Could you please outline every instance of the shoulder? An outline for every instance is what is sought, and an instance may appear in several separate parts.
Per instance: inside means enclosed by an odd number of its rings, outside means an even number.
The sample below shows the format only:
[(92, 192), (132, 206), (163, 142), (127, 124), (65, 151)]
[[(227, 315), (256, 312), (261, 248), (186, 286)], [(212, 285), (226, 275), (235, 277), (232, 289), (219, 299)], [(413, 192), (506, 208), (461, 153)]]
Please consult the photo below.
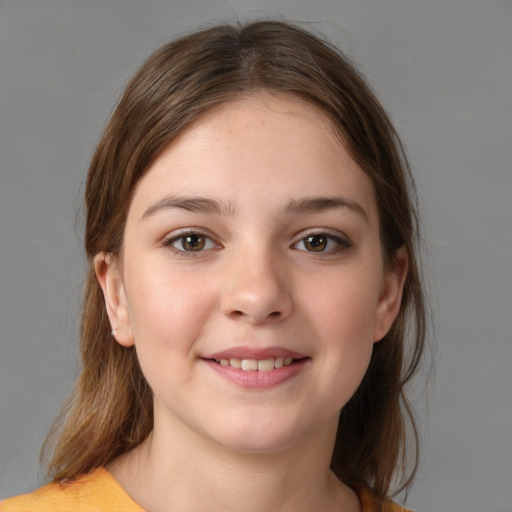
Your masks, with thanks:
[(31, 493), (11, 498), (0, 503), (0, 511), (5, 512), (82, 512), (94, 510), (101, 512), (123, 511), (128, 512), (141, 512), (142, 510), (125, 492), (109, 473), (104, 468), (100, 468), (87, 475), (84, 475), (75, 481), (62, 483), (56, 482), (48, 484)]
[(405, 508), (390, 500), (386, 500), (382, 503), (376, 496), (369, 487), (363, 484), (355, 483), (350, 485), (357, 495), (361, 505), (361, 512), (413, 512), (413, 511)]

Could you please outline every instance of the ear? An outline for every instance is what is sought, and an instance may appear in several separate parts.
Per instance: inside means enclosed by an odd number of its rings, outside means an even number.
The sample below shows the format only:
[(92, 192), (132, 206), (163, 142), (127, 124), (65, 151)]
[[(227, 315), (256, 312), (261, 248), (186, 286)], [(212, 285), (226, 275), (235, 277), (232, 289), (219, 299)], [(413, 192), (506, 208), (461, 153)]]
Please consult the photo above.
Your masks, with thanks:
[(94, 266), (96, 275), (103, 292), (107, 312), (115, 339), (120, 344), (127, 347), (132, 346), (134, 342), (130, 321), (128, 305), (125, 292), (121, 266), (118, 259), (111, 253), (101, 252), (96, 255), (94, 259)]
[(397, 250), (394, 260), (393, 268), (385, 271), (381, 287), (376, 313), (376, 320), (374, 328), (374, 342), (380, 341), (387, 333), (391, 327), (399, 312), (401, 303), (404, 284), (407, 275), (408, 263), (408, 254), (403, 246)]

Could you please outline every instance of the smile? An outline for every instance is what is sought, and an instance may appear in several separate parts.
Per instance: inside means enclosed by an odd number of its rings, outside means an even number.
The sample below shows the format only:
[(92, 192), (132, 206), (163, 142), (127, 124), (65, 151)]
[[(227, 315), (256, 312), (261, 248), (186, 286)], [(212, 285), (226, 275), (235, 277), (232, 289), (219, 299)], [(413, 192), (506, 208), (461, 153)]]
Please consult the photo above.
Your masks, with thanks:
[(248, 389), (268, 389), (294, 379), (308, 368), (311, 362), (311, 356), (279, 347), (258, 348), (244, 347), (236, 347), (206, 355), (201, 358), (214, 372), (224, 379), (240, 387)]
[(244, 370), (242, 371), (254, 371), (265, 372), (291, 365), (295, 360), (291, 357), (275, 357), (277, 358), (257, 359), (240, 359), (236, 358), (226, 359), (215, 359), (215, 362), (223, 366)]

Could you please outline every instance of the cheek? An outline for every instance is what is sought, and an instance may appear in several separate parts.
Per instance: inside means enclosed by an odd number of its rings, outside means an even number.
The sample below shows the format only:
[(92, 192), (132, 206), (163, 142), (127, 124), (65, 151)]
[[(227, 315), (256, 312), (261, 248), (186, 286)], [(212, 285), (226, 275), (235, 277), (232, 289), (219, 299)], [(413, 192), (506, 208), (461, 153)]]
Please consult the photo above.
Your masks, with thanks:
[(325, 397), (334, 400), (337, 410), (341, 409), (356, 390), (366, 373), (373, 349), (373, 334), (376, 316), (376, 307), (380, 288), (378, 275), (373, 276), (369, 273), (363, 273), (365, 280), (355, 271), (349, 275), (339, 275), (324, 282), (323, 293), (317, 292), (311, 298), (310, 323), (314, 330), (313, 335), (320, 342), (318, 347), (319, 355), (322, 359), (323, 382), (325, 386)]
[(201, 287), (196, 276), (177, 271), (171, 272), (164, 267), (150, 264), (131, 273), (131, 279), (127, 280), (128, 297), (130, 321), (138, 353), (150, 349), (171, 352), (189, 352), (205, 319), (210, 313), (214, 303), (214, 298), (203, 281)]
[(338, 339), (356, 343), (365, 340), (373, 343), (373, 330), (376, 319), (377, 304), (380, 290), (380, 278), (368, 271), (359, 273), (357, 270), (350, 273), (334, 276), (317, 283), (315, 287), (316, 292), (311, 296), (309, 301), (312, 313), (311, 317), (318, 328), (329, 333), (328, 338), (334, 342)]
[(129, 299), (130, 319), (138, 360), (145, 378), (156, 396), (164, 396), (171, 406), (179, 397), (179, 393), (170, 392), (170, 390), (184, 389), (194, 376), (194, 360), (197, 355), (197, 340), (201, 334), (201, 329), (212, 309), (213, 300), (212, 294), (203, 287), (199, 287), (197, 280), (180, 272), (170, 272), (164, 268), (149, 265), (144, 269), (139, 268), (128, 283), (129, 287)]

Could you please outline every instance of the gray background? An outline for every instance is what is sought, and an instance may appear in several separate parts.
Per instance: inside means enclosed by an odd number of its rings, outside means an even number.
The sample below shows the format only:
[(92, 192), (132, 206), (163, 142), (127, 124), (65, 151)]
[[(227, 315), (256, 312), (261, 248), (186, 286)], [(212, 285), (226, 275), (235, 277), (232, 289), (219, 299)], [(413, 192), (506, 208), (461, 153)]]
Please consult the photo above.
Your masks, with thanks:
[(0, 6), (0, 497), (28, 491), (43, 482), (37, 459), (42, 439), (73, 381), (76, 364), (77, 321), (83, 276), (81, 196), (86, 169), (97, 139), (124, 84), (145, 57), (168, 38), (214, 21), (267, 17), (313, 22), (312, 28), (328, 36), (358, 62), (392, 116), (409, 151), (422, 201), (429, 282), (433, 283), (432, 299), (438, 343), (435, 383), (430, 387), (429, 421), (423, 385), (416, 385), (417, 402), (423, 433), (423, 461), (407, 505), (423, 512), (503, 512), (512, 511), (512, 199), (512, 4), (510, 0), (299, 0), (266, 1), (242, 0), (135, 1), (3, 0)]

